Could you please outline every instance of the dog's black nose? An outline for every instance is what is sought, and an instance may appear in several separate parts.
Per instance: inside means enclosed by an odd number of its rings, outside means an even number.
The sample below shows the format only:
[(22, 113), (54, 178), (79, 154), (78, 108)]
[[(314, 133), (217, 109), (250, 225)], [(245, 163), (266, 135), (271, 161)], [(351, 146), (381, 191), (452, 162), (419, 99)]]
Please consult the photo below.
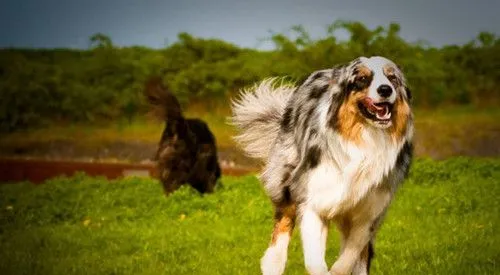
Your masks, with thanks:
[(382, 97), (386, 98), (390, 96), (391, 96), (392, 92), (392, 88), (388, 85), (384, 84), (384, 85), (379, 86), (377, 90), (378, 94)]

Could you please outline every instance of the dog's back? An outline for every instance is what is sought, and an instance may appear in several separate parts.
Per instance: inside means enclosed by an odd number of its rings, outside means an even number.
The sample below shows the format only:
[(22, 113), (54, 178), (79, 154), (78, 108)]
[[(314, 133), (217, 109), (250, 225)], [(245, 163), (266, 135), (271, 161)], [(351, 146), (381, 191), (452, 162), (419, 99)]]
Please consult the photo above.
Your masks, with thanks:
[(201, 193), (212, 192), (221, 173), (217, 157), (216, 141), (207, 124), (199, 119), (188, 119), (184, 118), (180, 104), (174, 95), (170, 93), (162, 83), (160, 78), (155, 77), (150, 79), (146, 84), (144, 93), (149, 102), (152, 107), (151, 112), (158, 118), (165, 121), (165, 127), (162, 134), (155, 158), (158, 163), (158, 167), (159, 177), (163, 184), (165, 192), (168, 193), (175, 191), (180, 185), (188, 183)]
[(198, 150), (197, 151), (195, 166), (189, 180), (192, 186), (200, 192), (212, 192), (215, 185), (215, 181), (221, 176), (221, 170), (218, 162), (216, 145), (216, 141), (214, 136), (205, 122), (199, 119), (187, 119), (186, 121), (190, 129), (195, 136)]

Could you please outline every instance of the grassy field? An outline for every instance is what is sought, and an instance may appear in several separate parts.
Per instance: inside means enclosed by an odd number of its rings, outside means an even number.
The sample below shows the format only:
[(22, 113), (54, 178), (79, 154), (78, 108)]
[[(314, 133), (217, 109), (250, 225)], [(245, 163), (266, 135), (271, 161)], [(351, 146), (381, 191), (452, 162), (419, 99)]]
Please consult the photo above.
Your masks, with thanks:
[[(132, 178), (112, 181), (80, 175), (75, 177), (54, 179), (40, 186), (34, 186), (28, 183), (0, 185), (0, 274), (259, 274), (259, 260), (269, 241), (272, 224), (272, 207), (254, 176), (234, 178), (225, 176), (215, 194), (201, 196), (186, 186), (165, 199), (158, 183), (151, 179)], [(415, 162), (410, 178), (400, 189), (377, 238), (373, 274), (500, 274), (500, 199), (500, 159), (455, 158), (443, 161), (419, 160)], [(305, 274), (298, 233), (294, 233), (286, 274)], [(338, 252), (338, 241), (335, 230), (331, 230), (327, 254), (328, 265), (332, 264)]]

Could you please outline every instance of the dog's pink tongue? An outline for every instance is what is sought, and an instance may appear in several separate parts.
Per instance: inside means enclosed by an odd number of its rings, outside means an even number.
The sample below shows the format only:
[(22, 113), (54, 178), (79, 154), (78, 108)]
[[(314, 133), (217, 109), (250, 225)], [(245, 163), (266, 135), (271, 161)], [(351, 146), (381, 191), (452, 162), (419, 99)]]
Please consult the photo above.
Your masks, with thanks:
[(387, 113), (387, 106), (378, 106), (374, 104), (372, 99), (368, 97), (367, 96), (364, 100), (364, 104), (372, 113), (376, 113), (380, 116), (382, 117), (383, 116)]
[(382, 117), (385, 118), (388, 113), (388, 106), (386, 105), (381, 106), (383, 107), (378, 107), (377, 109), (377, 113), (378, 117)]

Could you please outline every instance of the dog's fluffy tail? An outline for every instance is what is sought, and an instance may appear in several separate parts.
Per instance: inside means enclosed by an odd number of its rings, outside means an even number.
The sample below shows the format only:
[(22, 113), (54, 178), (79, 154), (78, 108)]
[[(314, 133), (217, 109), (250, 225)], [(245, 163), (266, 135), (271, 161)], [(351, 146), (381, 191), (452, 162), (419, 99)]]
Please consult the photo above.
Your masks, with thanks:
[(232, 101), (232, 124), (239, 128), (240, 134), (235, 136), (235, 140), (239, 143), (248, 155), (255, 158), (266, 159), (273, 144), (279, 133), (282, 117), (289, 99), (295, 89), (293, 85), (281, 83), (277, 78), (271, 78), (263, 81), (259, 84), (242, 92), (240, 98)]
[(146, 82), (144, 90), (144, 94), (151, 106), (151, 113), (159, 119), (167, 121), (179, 120), (183, 120), (182, 110), (179, 102), (175, 96), (167, 90), (160, 77), (152, 77)]

